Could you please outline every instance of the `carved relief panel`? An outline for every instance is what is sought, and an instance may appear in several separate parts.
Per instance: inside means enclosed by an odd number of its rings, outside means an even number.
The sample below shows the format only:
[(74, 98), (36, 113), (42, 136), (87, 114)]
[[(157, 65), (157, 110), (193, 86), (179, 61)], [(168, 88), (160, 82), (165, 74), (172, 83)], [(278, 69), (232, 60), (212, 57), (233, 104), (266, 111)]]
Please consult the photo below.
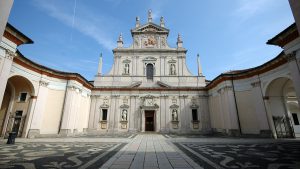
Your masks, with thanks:
[(146, 35), (142, 36), (142, 47), (145, 48), (157, 48), (158, 46), (158, 37), (153, 35)]

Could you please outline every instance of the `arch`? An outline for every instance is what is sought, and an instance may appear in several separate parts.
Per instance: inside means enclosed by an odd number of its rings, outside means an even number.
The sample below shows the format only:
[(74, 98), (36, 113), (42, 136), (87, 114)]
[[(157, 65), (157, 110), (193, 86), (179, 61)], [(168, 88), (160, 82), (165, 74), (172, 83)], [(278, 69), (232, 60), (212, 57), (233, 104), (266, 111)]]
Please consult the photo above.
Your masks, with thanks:
[(154, 72), (154, 68), (153, 64), (148, 63), (146, 66), (146, 75), (147, 79), (152, 80), (153, 80)]
[(11, 77), (8, 79), (0, 113), (4, 118), (0, 118), (1, 130), (1, 136), (7, 136), (9, 132), (16, 132), (18, 137), (25, 136), (27, 124), (32, 101), (32, 95), (33, 97), (35, 92), (33, 84), (26, 78), (20, 75), (16, 75)]
[(284, 137), (294, 137), (298, 135), (298, 133), (300, 137), (300, 126), (296, 122), (298, 117), (300, 119), (300, 114), (298, 101), (292, 80), (287, 77), (280, 77), (271, 81), (266, 88), (267, 104), (269, 113), (271, 116), (270, 120), (273, 122), (277, 137), (281, 138)]

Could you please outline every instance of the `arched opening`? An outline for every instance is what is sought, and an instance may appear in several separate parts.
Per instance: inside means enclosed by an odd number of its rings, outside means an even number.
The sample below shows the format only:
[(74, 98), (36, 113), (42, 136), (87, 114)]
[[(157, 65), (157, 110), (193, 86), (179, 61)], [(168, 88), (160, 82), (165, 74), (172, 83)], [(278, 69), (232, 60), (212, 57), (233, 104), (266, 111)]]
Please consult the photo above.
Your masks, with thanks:
[(31, 103), (31, 99), (34, 93), (34, 89), (32, 83), (27, 79), (21, 76), (14, 76), (10, 78), (9, 77), (7, 84), (0, 111), (1, 136), (7, 137), (9, 132), (16, 132), (18, 137), (20, 137), (25, 136), (25, 132), (24, 127), (28, 120), (28, 116)]
[(278, 138), (287, 138), (289, 137), (300, 136), (300, 124), (299, 126), (300, 111), (298, 101), (294, 87), (293, 83), (290, 79), (282, 77), (274, 80), (268, 86), (266, 95), (268, 96), (268, 100), (269, 108), (271, 112), (272, 118), (276, 132)]
[(146, 73), (147, 79), (152, 80), (153, 80), (154, 70), (153, 64), (147, 64), (146, 67)]

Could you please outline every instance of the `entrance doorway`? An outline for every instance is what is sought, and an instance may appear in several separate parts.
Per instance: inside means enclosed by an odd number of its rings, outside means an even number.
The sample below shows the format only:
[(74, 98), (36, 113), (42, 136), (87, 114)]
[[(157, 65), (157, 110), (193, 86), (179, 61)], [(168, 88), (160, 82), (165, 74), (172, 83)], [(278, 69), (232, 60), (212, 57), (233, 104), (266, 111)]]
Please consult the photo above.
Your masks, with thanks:
[(31, 98), (34, 94), (34, 88), (32, 84), (29, 80), (24, 77), (20, 76), (13, 76), (8, 79), (6, 88), (3, 99), (2, 104), (0, 108), (0, 137), (7, 137), (9, 132), (13, 132), (17, 133), (17, 137), (25, 137), (26, 133), (26, 129), (28, 120), (28, 114), (30, 111), (31, 103)]
[(300, 123), (299, 125), (300, 110), (297, 96), (294, 87), (293, 83), (289, 78), (282, 77), (272, 81), (268, 87), (266, 94), (269, 98), (267, 103), (269, 104), (270, 112), (272, 115), (274, 125), (276, 132), (278, 138), (300, 137)]
[(152, 110), (148, 111), (145, 111), (145, 131), (155, 131), (155, 125), (154, 123), (155, 119), (155, 115), (154, 117), (155, 112)]

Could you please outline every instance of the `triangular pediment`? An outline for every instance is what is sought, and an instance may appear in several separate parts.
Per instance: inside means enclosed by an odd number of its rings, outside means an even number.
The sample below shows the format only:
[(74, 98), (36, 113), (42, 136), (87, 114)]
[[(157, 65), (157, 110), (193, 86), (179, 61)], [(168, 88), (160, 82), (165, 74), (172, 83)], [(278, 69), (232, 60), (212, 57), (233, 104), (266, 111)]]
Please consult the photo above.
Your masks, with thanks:
[(156, 24), (149, 22), (151, 23), (148, 23), (146, 24), (133, 29), (131, 31), (132, 34), (137, 33), (164, 33), (168, 34), (169, 32), (169, 30)]

